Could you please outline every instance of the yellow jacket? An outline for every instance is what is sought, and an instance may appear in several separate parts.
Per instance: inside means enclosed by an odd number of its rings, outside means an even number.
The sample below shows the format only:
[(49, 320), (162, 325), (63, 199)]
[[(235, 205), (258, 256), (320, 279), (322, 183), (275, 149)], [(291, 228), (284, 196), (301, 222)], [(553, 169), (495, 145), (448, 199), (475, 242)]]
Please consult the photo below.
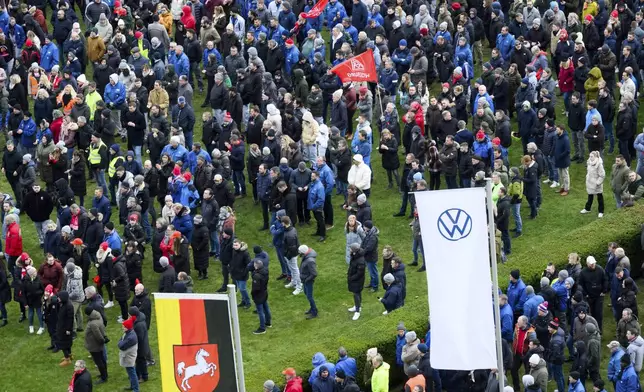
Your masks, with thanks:
[(374, 369), (371, 380), (371, 386), (372, 392), (389, 392), (389, 373), (390, 365), (384, 361), (379, 368)]
[(172, 13), (170, 12), (166, 12), (164, 13), (159, 15), (159, 22), (165, 27), (167, 32), (169, 36), (171, 36), (173, 31), (173, 22)]
[(598, 4), (594, 1), (589, 0), (584, 3), (583, 7), (582, 16), (582, 23), (583, 21), (587, 15), (590, 15), (594, 17), (598, 14)]
[(168, 113), (169, 101), (169, 97), (167, 92), (163, 89), (152, 89), (149, 94), (149, 98), (148, 105), (150, 107), (154, 105), (159, 105), (162, 111), (167, 115)]

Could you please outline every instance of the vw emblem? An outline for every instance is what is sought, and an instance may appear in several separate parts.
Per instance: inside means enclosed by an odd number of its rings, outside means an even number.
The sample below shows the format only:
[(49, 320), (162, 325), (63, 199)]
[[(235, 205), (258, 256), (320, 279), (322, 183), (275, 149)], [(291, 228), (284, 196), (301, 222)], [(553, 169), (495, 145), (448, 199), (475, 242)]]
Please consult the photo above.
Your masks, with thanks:
[(452, 208), (442, 212), (438, 218), (437, 224), (439, 232), (444, 238), (450, 241), (458, 241), (467, 237), (471, 233), (472, 227), (472, 219), (470, 215), (462, 209), (456, 208)]

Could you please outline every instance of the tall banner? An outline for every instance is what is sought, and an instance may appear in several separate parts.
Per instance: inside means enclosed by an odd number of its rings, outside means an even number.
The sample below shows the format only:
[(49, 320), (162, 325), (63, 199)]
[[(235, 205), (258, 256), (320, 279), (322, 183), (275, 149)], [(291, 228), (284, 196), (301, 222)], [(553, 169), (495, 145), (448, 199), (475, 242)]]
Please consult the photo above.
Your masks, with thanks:
[(319, 17), (323, 12), (327, 5), (329, 0), (319, 0), (311, 9), (309, 12), (304, 12), (299, 15), (307, 19), (311, 19)]
[(426, 267), (432, 336), (430, 360), (433, 368), (449, 370), (467, 370), (496, 368), (497, 364), (488, 235), (485, 188), (478, 187), (464, 189), (414, 192), (420, 223)]
[(343, 83), (348, 82), (377, 82), (378, 78), (373, 51), (369, 48), (367, 51), (340, 63), (330, 70), (337, 75)]
[(233, 347), (233, 333), (229, 308), (228, 296), (224, 294), (172, 294), (154, 293), (162, 383), (162, 392), (206, 391), (211, 392), (235, 392), (239, 391), (236, 373), (235, 355)]

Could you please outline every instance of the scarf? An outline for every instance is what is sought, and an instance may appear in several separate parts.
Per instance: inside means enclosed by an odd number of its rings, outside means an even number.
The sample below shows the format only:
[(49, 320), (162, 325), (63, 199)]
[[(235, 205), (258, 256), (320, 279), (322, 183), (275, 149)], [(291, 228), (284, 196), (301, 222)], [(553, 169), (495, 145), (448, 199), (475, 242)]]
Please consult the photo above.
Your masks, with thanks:
[(68, 388), (68, 392), (73, 392), (74, 390), (74, 384), (76, 377), (83, 373), (84, 369), (82, 370), (75, 371), (72, 377)]
[(111, 255), (111, 249), (104, 250), (99, 248), (99, 249), (96, 254), (97, 260), (99, 264), (101, 264), (105, 261), (106, 257)]

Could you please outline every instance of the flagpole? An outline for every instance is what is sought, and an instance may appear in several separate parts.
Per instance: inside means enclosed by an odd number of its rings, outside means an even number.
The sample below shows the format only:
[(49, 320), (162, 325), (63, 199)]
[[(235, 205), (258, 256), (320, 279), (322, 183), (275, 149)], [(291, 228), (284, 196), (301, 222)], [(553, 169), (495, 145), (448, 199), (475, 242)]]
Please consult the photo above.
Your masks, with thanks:
[(497, 374), (498, 378), (499, 392), (503, 392), (504, 388), (504, 372), (501, 328), (500, 317), (499, 294), (498, 274), (495, 236), (494, 211), (494, 205), (492, 197), (492, 179), (486, 178), (486, 198), (488, 217), (489, 243), (490, 253), (490, 260), (492, 273), (493, 291), (493, 303), (496, 341), (497, 359)]
[(235, 351), (235, 357), (238, 385), (239, 392), (245, 392), (245, 382), (240, 333), (236, 294), (236, 285), (231, 284), (227, 285), (228, 290), (229, 304)]

